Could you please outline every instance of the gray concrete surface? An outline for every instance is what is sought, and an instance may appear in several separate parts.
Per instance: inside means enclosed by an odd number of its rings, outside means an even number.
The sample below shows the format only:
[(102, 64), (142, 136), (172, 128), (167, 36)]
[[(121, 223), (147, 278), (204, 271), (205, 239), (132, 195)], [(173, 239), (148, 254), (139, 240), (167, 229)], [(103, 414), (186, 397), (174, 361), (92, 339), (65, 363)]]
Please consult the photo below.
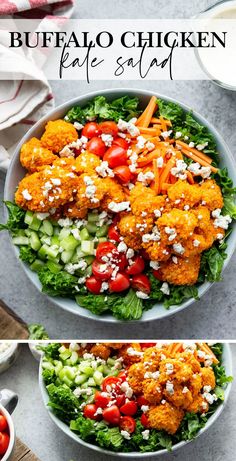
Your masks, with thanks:
[[(0, 376), (0, 388), (8, 387), (18, 393), (19, 397), (19, 403), (17, 408), (14, 413), (14, 421), (17, 434), (35, 453), (41, 461), (103, 461), (114, 460), (117, 458), (99, 455), (92, 451), (85, 449), (62, 433), (54, 424), (49, 417), (46, 410), (43, 405), (37, 381), (38, 379), (38, 364), (33, 358), (25, 344), (15, 365), (10, 369)], [(235, 458), (235, 435), (236, 383), (234, 383), (232, 389), (231, 395), (223, 412), (219, 418), (209, 430), (192, 443), (172, 454), (160, 457), (150, 458), (152, 457), (144, 458), (148, 461), (161, 459), (164, 461), (200, 461), (233, 461)], [(232, 346), (234, 357), (236, 356), (236, 344)], [(236, 362), (234, 359), (234, 376), (236, 376)]]
[[(202, 300), (186, 310), (168, 319), (134, 326), (124, 325), (120, 326), (97, 323), (78, 318), (57, 308), (41, 294), (36, 289), (29, 281), (20, 267), (11, 247), (8, 236), (0, 234), (0, 297), (29, 323), (36, 322), (43, 323), (52, 338), (102, 338), (106, 337), (115, 338), (119, 337), (126, 338), (150, 337), (161, 338), (202, 338), (206, 337), (235, 338), (236, 313), (235, 306), (236, 291), (234, 270), (236, 259), (236, 254), (224, 274), (224, 281), (212, 287)], [(207, 81), (195, 81), (187, 82), (183, 81), (123, 82), (112, 82), (106, 81), (89, 83), (72, 81), (51, 81), (57, 105), (73, 97), (90, 91), (113, 87), (137, 87), (144, 88), (171, 96), (190, 105), (213, 123), (228, 143), (233, 153), (236, 143), (236, 94), (222, 89)], [(211, 4), (212, 0), (194, 0), (190, 2), (186, 0), (171, 0), (167, 2), (163, 0), (119, 0), (115, 2), (84, 0), (76, 2), (75, 17), (89, 18), (138, 18), (149, 17), (189, 17)], [(0, 175), (0, 199), (3, 193), (4, 175)]]

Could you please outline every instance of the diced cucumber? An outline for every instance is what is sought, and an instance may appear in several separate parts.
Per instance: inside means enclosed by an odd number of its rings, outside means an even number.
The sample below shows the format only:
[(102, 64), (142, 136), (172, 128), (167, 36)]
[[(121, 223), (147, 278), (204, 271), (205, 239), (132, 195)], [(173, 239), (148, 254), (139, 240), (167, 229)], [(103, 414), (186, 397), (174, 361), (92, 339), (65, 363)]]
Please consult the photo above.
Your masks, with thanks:
[(48, 261), (47, 264), (46, 264), (49, 269), (52, 273), (56, 274), (62, 270), (62, 265), (61, 265), (57, 263), (52, 261)]
[(88, 223), (86, 226), (86, 228), (89, 233), (94, 235), (98, 231), (98, 227), (94, 224), (92, 223)]
[(71, 365), (75, 365), (77, 363), (78, 359), (78, 353), (76, 351), (72, 351), (72, 353), (70, 359)]
[(94, 255), (94, 242), (92, 241), (88, 241), (86, 240), (81, 242), (81, 248), (82, 252), (86, 255)]
[(44, 243), (38, 252), (39, 257), (45, 259), (46, 257), (53, 258), (53, 259), (57, 257), (59, 249), (55, 245), (53, 246), (49, 246), (45, 244)]
[(86, 382), (88, 378), (87, 375), (83, 374), (78, 374), (75, 378), (75, 383), (76, 385), (80, 385)]
[(63, 366), (62, 362), (58, 361), (59, 360), (54, 360), (55, 370), (55, 374), (58, 376), (60, 372), (63, 368)]
[(30, 224), (29, 223), (29, 228), (33, 230), (38, 231), (41, 225), (42, 221), (37, 218), (36, 213), (35, 215), (34, 213), (33, 218)]
[(90, 277), (92, 274), (92, 265), (90, 265), (85, 269), (84, 274), (87, 278), (88, 275)]
[(94, 256), (90, 255), (89, 255), (87, 256), (86, 256), (83, 258), (86, 262), (88, 266), (91, 265), (94, 260)]
[(74, 254), (74, 250), (67, 250), (69, 251), (64, 250), (61, 254), (61, 260), (66, 264), (71, 261)]
[(24, 245), (29, 245), (29, 238), (25, 236), (20, 236), (18, 237), (13, 237), (12, 240), (13, 244), (18, 246), (19, 244), (19, 246)]
[(62, 353), (68, 351), (68, 349), (63, 345), (58, 349), (59, 353)]
[(42, 260), (38, 259), (37, 259), (30, 265), (30, 269), (33, 271), (37, 272), (44, 266), (44, 262)]
[(99, 238), (103, 237), (107, 235), (109, 226), (105, 224), (103, 225), (99, 228), (98, 229), (96, 232), (96, 236)]
[(48, 236), (44, 234), (40, 237), (40, 239), (42, 244), (45, 244), (49, 246), (51, 245), (51, 238)]
[(102, 243), (107, 241), (107, 238), (105, 237), (101, 237), (99, 238), (98, 239), (98, 243)]
[(46, 234), (46, 235), (51, 236), (53, 235), (53, 226), (49, 220), (44, 220), (41, 225), (40, 230)]
[(90, 366), (90, 362), (86, 361), (81, 362), (78, 366), (78, 368), (80, 371), (88, 376), (92, 376), (94, 372), (93, 368)]
[(89, 223), (96, 223), (98, 220), (98, 213), (96, 212), (90, 212), (89, 214), (88, 212), (88, 216), (87, 218)]
[(65, 348), (66, 350), (61, 353), (60, 354), (60, 359), (63, 361), (67, 360), (71, 355), (71, 352)]
[(90, 377), (87, 382), (88, 386), (91, 387), (89, 386), (93, 387), (96, 387), (97, 383), (95, 381), (93, 377)]
[[(54, 229), (54, 236), (58, 236), (60, 231), (60, 228), (57, 226), (55, 226)], [(52, 223), (53, 225), (53, 222)]]
[(68, 228), (62, 228), (59, 233), (58, 236), (59, 240), (62, 240), (70, 235), (70, 229)]
[(45, 369), (51, 370), (55, 370), (54, 369), (53, 363), (52, 365), (51, 363), (47, 361), (43, 361), (42, 363), (42, 367)]
[(111, 366), (114, 366), (115, 364), (115, 360), (110, 357), (107, 359), (107, 364)]
[(64, 250), (68, 251), (73, 250), (78, 246), (80, 242), (73, 237), (73, 235), (68, 235), (68, 236), (62, 239), (61, 242), (61, 246)]
[(53, 235), (51, 238), (51, 244), (54, 245), (60, 246), (60, 241), (57, 235)]
[(88, 230), (86, 228), (82, 228), (80, 232), (80, 235), (81, 241), (88, 240), (90, 237)]
[(93, 375), (93, 378), (96, 384), (97, 385), (101, 385), (102, 382), (104, 378), (102, 373), (100, 371), (96, 370)]
[(33, 219), (34, 213), (30, 211), (27, 211), (25, 215), (24, 220), (25, 224), (30, 225), (32, 223)]
[(39, 239), (38, 235), (35, 231), (31, 231), (31, 234), (29, 238), (30, 245), (33, 250), (38, 251), (40, 249), (41, 245), (41, 243)]

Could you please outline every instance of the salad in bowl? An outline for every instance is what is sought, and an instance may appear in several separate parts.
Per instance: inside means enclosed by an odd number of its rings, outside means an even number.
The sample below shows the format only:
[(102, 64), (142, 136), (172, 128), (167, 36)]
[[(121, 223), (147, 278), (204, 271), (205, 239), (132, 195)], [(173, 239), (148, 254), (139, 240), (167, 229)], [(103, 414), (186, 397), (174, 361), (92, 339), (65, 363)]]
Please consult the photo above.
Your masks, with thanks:
[(138, 457), (162, 454), (182, 446), (210, 426), (219, 415), (229, 394), (231, 377), (231, 359), (229, 346), (220, 344), (195, 343), (190, 341), (174, 343), (89, 343), (53, 343), (45, 347), (40, 369), (40, 383), (44, 401), (54, 422), (70, 437), (88, 447), (107, 453)]
[[(97, 96), (80, 105), (73, 105), (61, 115), (33, 128), (21, 145), (19, 157), (24, 172), (17, 183), (13, 201), (5, 201), (9, 214), (8, 223), (0, 227), (10, 231), (14, 245), (19, 246), (19, 257), (28, 267), (28, 274), (32, 271), (36, 273), (43, 292), (58, 299), (58, 304), (80, 314), (86, 308), (95, 317), (124, 320), (151, 319), (147, 311), (158, 309), (154, 317), (163, 317), (171, 305), (185, 307), (199, 297), (212, 282), (220, 280), (227, 253), (227, 242), (236, 214), (234, 199), (235, 189), (224, 165), (226, 151), (223, 160), (212, 132), (190, 112), (176, 103), (154, 96), (146, 97), (147, 104), (143, 109), (143, 98), (130, 94), (115, 98)], [(6, 185), (7, 196), (12, 173), (17, 165), (13, 162)], [(223, 143), (220, 149), (226, 149)]]

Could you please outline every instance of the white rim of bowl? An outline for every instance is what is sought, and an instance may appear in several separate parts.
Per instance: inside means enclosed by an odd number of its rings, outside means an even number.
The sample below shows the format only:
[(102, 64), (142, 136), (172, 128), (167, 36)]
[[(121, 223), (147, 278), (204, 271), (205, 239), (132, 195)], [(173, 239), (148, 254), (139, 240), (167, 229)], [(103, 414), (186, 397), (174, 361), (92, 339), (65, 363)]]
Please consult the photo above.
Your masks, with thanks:
[[(153, 91), (134, 88), (111, 88), (90, 92), (69, 100), (53, 109), (36, 123), (24, 136), (18, 144), (7, 172), (4, 191), (4, 200), (8, 200), (10, 178), (13, 167), (19, 156), (19, 152), (22, 145), (30, 136), (30, 134), (53, 116), (56, 111), (67, 110), (74, 104), (79, 104), (82, 99), (90, 99), (99, 95), (108, 95), (114, 92), (114, 98), (116, 94), (129, 94), (136, 97), (143, 96), (151, 96), (155, 94), (157, 98), (176, 103), (186, 111), (192, 111), (193, 115), (201, 121), (209, 130), (214, 136), (214, 138), (222, 144), (223, 148), (236, 170), (236, 163), (232, 154), (228, 146), (222, 137), (210, 122), (200, 114), (184, 103), (180, 102), (174, 98)], [(168, 310), (163, 307), (163, 315), (159, 317), (154, 315), (146, 318), (145, 311), (139, 320), (122, 321), (117, 319), (111, 315), (107, 316), (105, 314), (100, 316), (93, 314), (89, 311), (89, 316), (87, 309), (80, 306), (74, 301), (75, 305), (79, 307), (77, 312), (74, 306), (67, 306), (59, 304), (56, 298), (51, 297), (43, 293), (45, 297), (51, 301), (54, 305), (79, 317), (106, 323), (117, 323), (125, 325), (129, 324), (150, 322), (156, 320), (161, 320), (170, 316), (178, 313), (196, 302), (195, 298), (191, 298), (180, 305), (171, 306)], [(28, 272), (30, 269), (19, 258), (18, 249), (13, 245), (12, 240), (9, 235), (10, 241), (18, 260), (29, 278)], [(214, 283), (210, 282), (204, 282), (199, 287), (199, 291), (202, 287), (203, 293), (199, 296), (200, 300)], [(224, 262), (223, 271), (227, 266), (236, 248), (236, 237), (232, 250), (227, 252), (227, 257)], [(42, 293), (38, 284), (40, 281), (30, 279), (34, 286)], [(150, 313), (155, 305), (146, 312)]]

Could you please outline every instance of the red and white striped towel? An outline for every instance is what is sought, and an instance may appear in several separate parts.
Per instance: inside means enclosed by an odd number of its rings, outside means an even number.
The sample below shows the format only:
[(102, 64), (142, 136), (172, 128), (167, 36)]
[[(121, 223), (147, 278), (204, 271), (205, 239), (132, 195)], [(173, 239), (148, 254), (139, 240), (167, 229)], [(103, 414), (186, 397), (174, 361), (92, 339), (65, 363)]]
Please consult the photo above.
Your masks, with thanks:
[[(18, 142), (31, 126), (40, 118), (47, 113), (49, 109), (53, 107), (54, 101), (50, 86), (41, 70), (30, 60), (25, 61), (27, 58), (20, 49), (16, 49), (16, 52), (10, 51), (4, 44), (4, 37), (0, 35), (0, 71), (2, 80), (0, 80), (0, 169), (6, 171), (10, 162), (11, 157)], [(10, 18), (14, 21), (15, 18), (28, 19), (40, 19), (41, 22), (38, 30), (45, 27), (45, 22), (48, 22), (47, 31), (51, 25), (51, 31), (58, 27), (58, 23), (54, 19), (57, 17), (69, 18), (73, 11), (74, 0), (0, 0), (0, 18)], [(11, 68), (11, 63), (14, 70), (17, 62), (17, 69), (24, 76), (26, 73), (31, 76), (32, 80), (15, 80), (4, 79), (4, 74), (6, 70)]]

